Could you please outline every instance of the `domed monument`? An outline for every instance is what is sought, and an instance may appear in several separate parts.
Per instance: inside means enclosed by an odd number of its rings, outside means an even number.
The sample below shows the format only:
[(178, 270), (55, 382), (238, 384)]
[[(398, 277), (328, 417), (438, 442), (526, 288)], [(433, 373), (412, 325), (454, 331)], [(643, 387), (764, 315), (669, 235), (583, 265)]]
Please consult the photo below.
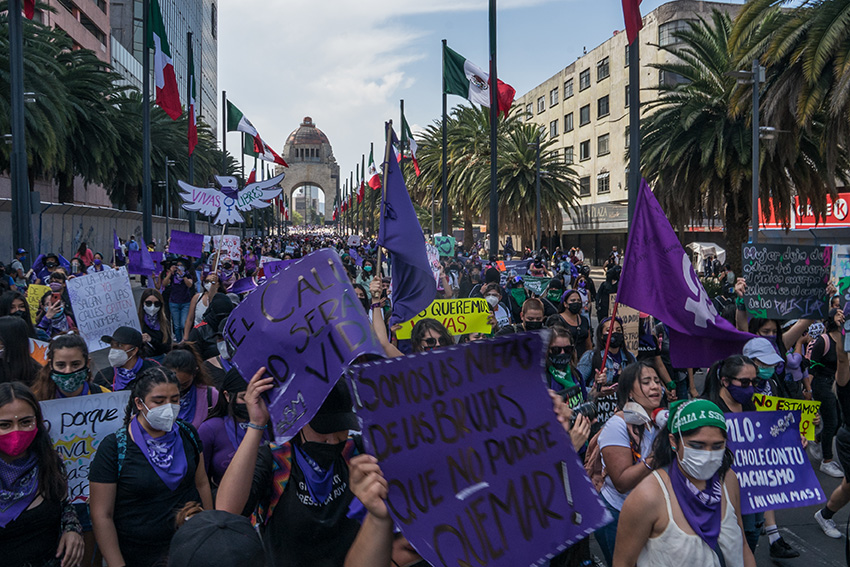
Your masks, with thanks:
[(289, 166), (282, 184), (284, 193), (287, 197), (289, 203), (293, 204), (292, 195), (295, 190), (303, 186), (317, 186), (324, 192), (325, 200), (324, 218), (326, 222), (332, 220), (334, 202), (339, 192), (339, 167), (333, 154), (331, 145), (326, 135), (313, 124), (312, 118), (308, 116), (304, 118), (300, 126), (289, 135), (285, 143), (282, 156)]

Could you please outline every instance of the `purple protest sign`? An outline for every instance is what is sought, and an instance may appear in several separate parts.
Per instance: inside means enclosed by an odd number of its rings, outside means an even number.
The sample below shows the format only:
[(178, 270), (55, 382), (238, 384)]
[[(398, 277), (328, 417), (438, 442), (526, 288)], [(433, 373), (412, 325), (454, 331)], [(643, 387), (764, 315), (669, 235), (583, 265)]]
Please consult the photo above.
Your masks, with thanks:
[(742, 515), (776, 509), (809, 506), (824, 502), (826, 498), (805, 451), (802, 446), (799, 427), (800, 411), (777, 411), (769, 412), (725, 413), (728, 431), (727, 445), (736, 456), (732, 467), (738, 477), (740, 487)]
[(540, 333), (523, 333), (436, 350), (432, 352), (352, 366), (349, 378), (368, 453), (376, 456), (389, 485), (388, 506), (393, 520), (421, 556), (432, 565), (472, 565), (505, 566), (530, 565), (553, 556), (611, 520), (572, 446), (570, 438), (556, 419), (544, 382), (544, 342)]
[(200, 234), (191, 233), (175, 230), (171, 230), (168, 253), (187, 256), (198, 258), (202, 256), (204, 240), (204, 235)]
[(330, 249), (322, 249), (294, 262), (248, 295), (230, 314), (224, 335), (235, 349), (231, 361), (245, 378), (250, 378), (262, 366), (276, 381), (276, 388), (268, 394), (268, 403), (277, 443), (286, 442), (310, 421), (347, 366), (359, 356), (365, 354), (384, 355), (384, 351), (371, 329), (371, 324), (347, 276), (338, 254)]
[(265, 263), (262, 266), (263, 272), (266, 279), (272, 278), (277, 275), (282, 271), (288, 266), (294, 263), (297, 260), (278, 260)]

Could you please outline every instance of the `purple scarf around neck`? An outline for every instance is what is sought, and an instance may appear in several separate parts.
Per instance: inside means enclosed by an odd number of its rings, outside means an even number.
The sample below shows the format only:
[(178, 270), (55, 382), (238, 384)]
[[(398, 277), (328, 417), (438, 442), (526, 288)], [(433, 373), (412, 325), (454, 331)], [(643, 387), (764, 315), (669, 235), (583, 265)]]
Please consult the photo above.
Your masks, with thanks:
[(324, 470), (308, 455), (298, 445), (293, 443), (292, 445), (294, 458), (299, 463), (299, 467), (304, 474), (306, 486), (314, 502), (321, 504), (325, 503), (332, 492), (333, 486), (334, 471), (335, 467), (332, 465), (328, 470)]
[(699, 490), (681, 471), (678, 464), (678, 460), (674, 460), (668, 468), (668, 475), (671, 481), (671, 485), (680, 507), (688, 523), (697, 535), (707, 543), (712, 549), (716, 549), (722, 521), (722, 491), (719, 473), (715, 473), (713, 477), (706, 481), (706, 490)]
[(39, 469), (36, 456), (32, 451), (27, 458), (15, 460), (10, 464), (0, 460), (0, 528), (4, 528), (11, 522), (17, 519), (22, 512), (26, 510), (36, 497), (38, 493), (38, 485)]
[(135, 379), (137, 374), (141, 369), (143, 362), (142, 358), (138, 356), (137, 360), (132, 369), (128, 369), (121, 367), (115, 367), (115, 374), (113, 386), (113, 391), (117, 392), (117, 391), (126, 389), (129, 384)]
[(130, 425), (134, 441), (151, 465), (154, 471), (171, 491), (175, 490), (184, 478), (188, 470), (188, 464), (185, 453), (181, 434), (178, 425), (174, 424), (171, 431), (160, 437), (153, 439), (139, 423), (137, 418), (134, 418)]
[(148, 328), (155, 331), (159, 331), (160, 329), (159, 313), (151, 317), (145, 311), (144, 316), (144, 321)]

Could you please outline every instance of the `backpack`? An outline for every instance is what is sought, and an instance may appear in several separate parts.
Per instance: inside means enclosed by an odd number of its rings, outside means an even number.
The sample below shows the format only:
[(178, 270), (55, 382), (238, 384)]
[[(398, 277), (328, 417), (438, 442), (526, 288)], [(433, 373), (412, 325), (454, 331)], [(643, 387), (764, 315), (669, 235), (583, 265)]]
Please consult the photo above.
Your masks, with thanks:
[[(188, 437), (192, 444), (194, 452), (195, 460), (198, 461), (202, 450), (201, 442), (195, 430), (185, 422), (179, 419), (175, 421), (181, 434), (184, 438)], [(118, 477), (120, 477), (124, 461), (126, 457), (128, 437), (128, 430), (126, 426), (115, 432), (116, 437), (118, 456), (117, 454)]]
[[(589, 441), (584, 464), (586, 473), (590, 478), (594, 485), (597, 491), (601, 491), (607, 473), (603, 465), (601, 451), (598, 440), (601, 433), (601, 429)], [(633, 463), (637, 462), (641, 459), (640, 448), (642, 437), (642, 431), (639, 431), (636, 425), (626, 424), (630, 440), (630, 446), (633, 458)], [(623, 418), (623, 412), (619, 411), (615, 415)]]

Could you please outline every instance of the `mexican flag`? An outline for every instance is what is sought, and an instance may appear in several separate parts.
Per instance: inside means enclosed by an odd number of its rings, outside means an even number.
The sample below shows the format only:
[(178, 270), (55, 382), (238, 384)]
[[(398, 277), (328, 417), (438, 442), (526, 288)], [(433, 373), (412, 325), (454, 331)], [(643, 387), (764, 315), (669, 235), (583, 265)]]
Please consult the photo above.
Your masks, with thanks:
[(254, 139), (256, 149), (257, 140), (259, 137), (259, 133), (249, 120), (244, 115), (239, 109), (228, 100), (227, 103), (227, 131), (239, 131), (244, 133)]
[(404, 115), (402, 113), (401, 143), (401, 147), (398, 156), (399, 164), (402, 159), (411, 159), (413, 163), (416, 176), (419, 176), (421, 172), (416, 155), (418, 148), (418, 146), (414, 138)]
[(189, 100), (188, 115), (189, 122), (188, 127), (188, 153), (191, 156), (198, 142), (197, 126), (196, 119), (196, 98), (195, 83), (196, 79), (195, 74), (193, 57), (189, 57), (189, 91), (188, 96)]
[(375, 165), (373, 154), (373, 150), (370, 150), (370, 155), (368, 169), (369, 180), (368, 181), (369, 186), (374, 190), (380, 189), (381, 185), (381, 180), (377, 169)]
[[(490, 108), (490, 80), (488, 74), (456, 52), (446, 46), (443, 55), (443, 65), (444, 93), (461, 96), (484, 107)], [(513, 102), (516, 91), (513, 87), (499, 80), (497, 84), (498, 111), (506, 116)]]
[(35, 4), (35, 0), (24, 0), (23, 6), (23, 10), (25, 17), (31, 20), (34, 18)]
[(282, 165), (288, 168), (288, 164), (267, 144), (258, 136), (254, 140), (254, 152), (260, 159)]
[(155, 98), (156, 102), (166, 113), (170, 117), (175, 120), (179, 118), (182, 112), (177, 83), (170, 50), (160, 9), (158, 0), (150, 0), (150, 31), (147, 39), (149, 47), (154, 47), (154, 66), (156, 94)]
[(246, 181), (246, 185), (251, 184), (256, 182), (256, 167), (254, 167), (250, 173), (248, 178)]

